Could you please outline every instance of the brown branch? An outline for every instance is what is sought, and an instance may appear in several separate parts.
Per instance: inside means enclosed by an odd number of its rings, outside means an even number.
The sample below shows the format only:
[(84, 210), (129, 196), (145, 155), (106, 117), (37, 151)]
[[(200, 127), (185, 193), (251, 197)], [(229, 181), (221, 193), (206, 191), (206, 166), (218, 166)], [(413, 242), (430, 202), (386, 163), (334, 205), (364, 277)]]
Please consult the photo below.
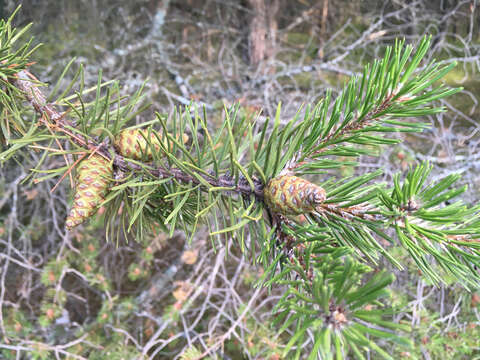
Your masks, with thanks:
[(59, 121), (63, 116), (58, 112), (56, 110), (52, 104), (47, 103), (46, 98), (43, 93), (39, 88), (39, 83), (30, 78), (29, 73), (24, 70), (19, 72), (15, 78), (10, 82), (23, 93), (30, 104), (32, 105), (39, 115), (43, 116), (45, 114), (51, 121), (55, 123)]
[(347, 207), (343, 207), (337, 204), (319, 204), (315, 210), (320, 214), (329, 214), (336, 215), (348, 220), (352, 220), (356, 218), (372, 221), (376, 220), (377, 216), (371, 212), (376, 209), (369, 209), (364, 206), (360, 205), (353, 206)]
[[(77, 135), (68, 130), (68, 127), (76, 127), (65, 119), (65, 114), (57, 110), (54, 104), (48, 103), (45, 96), (38, 86), (42, 85), (37, 81), (31, 80), (31, 76), (28, 71), (20, 71), (15, 77), (10, 80), (11, 84), (22, 92), (29, 103), (41, 117), (45, 126), (51, 127), (55, 130), (62, 132), (69, 137), (71, 141), (83, 148), (97, 153), (108, 160), (112, 160), (113, 153), (113, 164), (119, 169), (125, 172), (143, 172), (145, 169), (119, 154), (113, 147), (103, 143), (98, 144), (91, 139), (83, 139)], [(237, 184), (231, 176), (227, 175), (216, 177), (203, 174), (199, 175), (209, 184), (214, 187), (225, 187), (231, 189), (230, 192), (235, 192), (242, 195), (249, 196), (253, 195), (258, 201), (263, 201), (263, 191), (264, 185), (260, 180), (254, 179), (254, 188), (252, 189), (246, 179), (240, 176)], [(197, 178), (190, 175), (177, 168), (160, 166), (148, 172), (151, 176), (162, 179), (172, 177), (182, 183), (189, 183), (202, 186), (201, 181)]]

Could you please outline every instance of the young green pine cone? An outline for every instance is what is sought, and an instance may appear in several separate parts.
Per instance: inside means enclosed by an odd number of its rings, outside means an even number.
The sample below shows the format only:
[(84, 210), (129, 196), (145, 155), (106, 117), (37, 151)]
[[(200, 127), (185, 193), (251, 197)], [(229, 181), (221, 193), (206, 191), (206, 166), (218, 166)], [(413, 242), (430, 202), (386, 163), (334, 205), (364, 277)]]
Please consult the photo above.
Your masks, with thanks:
[(113, 171), (112, 164), (101, 156), (96, 154), (81, 162), (77, 170), (76, 187), (73, 206), (71, 209), (66, 221), (66, 229), (70, 230), (83, 222), (97, 211), (97, 206), (103, 201), (108, 189), (108, 186), (112, 177)]
[[(150, 132), (150, 142), (158, 152), (160, 148), (160, 135), (153, 130), (149, 131), (144, 129), (128, 129), (122, 131), (115, 136), (114, 145), (119, 154), (125, 157), (135, 160), (141, 160), (143, 154), (145, 160), (148, 161), (152, 160), (153, 156), (150, 145), (147, 143), (146, 139)], [(189, 139), (187, 135), (183, 133), (182, 140), (185, 144)], [(164, 139), (164, 145), (166, 146), (168, 140)]]
[(315, 210), (317, 205), (325, 201), (326, 197), (326, 193), (323, 188), (299, 177), (290, 175), (282, 175), (275, 178), (271, 179), (264, 189), (264, 200), (267, 205), (273, 212), (285, 215), (296, 215), (311, 212)]

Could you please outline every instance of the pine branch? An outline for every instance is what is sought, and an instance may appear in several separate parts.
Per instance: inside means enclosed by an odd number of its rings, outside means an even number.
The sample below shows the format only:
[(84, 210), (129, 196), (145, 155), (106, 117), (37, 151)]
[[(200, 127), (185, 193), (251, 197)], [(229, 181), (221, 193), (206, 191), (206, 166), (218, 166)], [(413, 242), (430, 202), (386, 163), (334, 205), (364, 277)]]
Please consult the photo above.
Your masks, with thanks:
[[(54, 104), (47, 103), (46, 98), (42, 91), (40, 90), (38, 81), (28, 71), (21, 71), (15, 75), (11, 81), (12, 85), (17, 88), (24, 94), (26, 99), (43, 120), (43, 124), (48, 127), (54, 126), (60, 131), (66, 134), (71, 141), (84, 148), (99, 154), (108, 160), (113, 160), (114, 165), (124, 172), (128, 172), (132, 171), (143, 172), (144, 167), (133, 162), (129, 159), (119, 154), (114, 147), (104, 143), (97, 143), (93, 139), (81, 138), (67, 129), (75, 127), (65, 119), (66, 114), (57, 110)], [(149, 174), (153, 177), (160, 179), (173, 178), (182, 183), (189, 184), (200, 185), (205, 191), (209, 191), (206, 182), (210, 187), (223, 188), (228, 188), (228, 191), (237, 193), (247, 196), (254, 195), (258, 201), (263, 201), (263, 188), (264, 184), (255, 178), (253, 190), (245, 178), (241, 178), (236, 182), (231, 176), (223, 175), (217, 178), (211, 175), (198, 174), (204, 181), (200, 179), (175, 168), (157, 167), (155, 168), (149, 168)]]
[[(389, 321), (394, 309), (381, 303), (394, 276), (379, 271), (367, 281), (363, 275), (373, 270), (362, 262), (367, 259), (374, 264), (382, 257), (401, 267), (384, 245), (384, 241), (404, 247), (425, 276), (435, 283), (445, 279), (445, 274), (453, 275), (467, 286), (478, 286), (480, 278), (474, 266), (480, 266), (480, 206), (468, 207), (452, 200), (466, 189), (452, 188), (459, 175), (452, 174), (436, 183), (427, 184), (430, 167), (422, 164), (409, 171), (403, 181), (396, 175), (392, 187), (375, 182), (381, 171), (336, 181), (335, 176), (321, 177), (327, 169), (356, 165), (353, 161), (342, 161), (340, 157), (356, 158), (369, 152), (368, 147), (396, 143), (384, 135), (395, 131), (420, 132), (426, 125), (396, 119), (436, 114), (444, 109), (429, 104), (458, 91), (434, 84), (455, 65), (441, 66), (435, 62), (417, 70), (429, 46), (429, 38), (423, 39), (415, 52), (401, 40), (387, 50), (384, 58), (365, 68), (362, 76), (352, 78), (338, 97), (331, 103), (331, 92), (315, 108), (306, 107), (302, 120), (299, 113), (285, 126), (281, 126), (279, 106), (270, 129), (270, 119), (259, 125), (239, 115), (239, 108), (225, 109), (224, 123), (211, 135), (206, 119), (199, 116), (196, 108), (174, 113), (172, 133), (162, 115), (144, 125), (159, 125), (162, 131), (124, 127), (140, 111), (141, 89), (130, 98), (121, 97), (117, 84), (102, 83), (101, 72), (96, 86), (84, 90), (82, 66), (75, 74), (69, 86), (54, 102), (50, 101), (61, 86), (57, 84), (48, 98), (39, 87), (43, 85), (28, 72), (28, 46), (12, 52), (11, 44), (18, 37), (7, 37), (4, 59), (0, 57), (0, 80), (5, 87), (0, 92), (0, 102), (8, 109), (6, 119), (14, 131), (2, 131), (11, 146), (0, 157), (5, 160), (27, 145), (44, 152), (33, 173), (38, 173), (48, 155), (81, 155), (71, 166), (45, 170), (46, 175), (36, 181), (58, 176), (62, 179), (75, 169), (84, 198), (73, 200), (82, 207), (70, 217), (74, 220), (100, 203), (107, 207), (107, 235), (111, 232), (110, 223), (129, 234), (136, 228), (138, 239), (150, 225), (173, 233), (179, 227), (192, 236), (201, 220), (219, 237), (230, 232), (228, 240), (237, 242), (243, 253), (264, 266), (263, 285), (289, 285), (275, 309), (281, 332), (296, 327), (284, 350), (284, 357), (293, 351), (299, 359), (308, 330), (313, 332), (310, 360), (319, 355), (326, 359), (350, 352), (360, 357), (364, 347), (373, 349), (384, 358), (392, 358), (370, 338), (377, 337), (408, 346), (407, 342), (392, 331), (409, 331), (408, 327)], [(0, 36), (13, 33), (5, 22), (0, 21)], [(317, 174), (319, 185), (300, 176), (309, 173)], [(39, 123), (23, 121), (24, 114), (39, 119)], [(191, 143), (185, 146), (181, 137), (189, 131)], [(67, 96), (79, 80), (79, 91)], [(264, 210), (269, 215), (270, 224), (264, 220)], [(71, 66), (71, 61), (62, 74), (60, 81)], [(102, 189), (92, 195), (95, 184)]]
[[(392, 101), (394, 94), (391, 94), (380, 104), (373, 109), (362, 118), (358, 116), (349, 124), (337, 132), (332, 132), (328, 134), (325, 138), (319, 141), (317, 146), (319, 149), (311, 153), (308, 158), (303, 159), (303, 161), (311, 161), (322, 153), (328, 150), (329, 145), (333, 145), (346, 136), (356, 131), (361, 130), (370, 125), (373, 120), (380, 120), (379, 115), (385, 112), (385, 110), (392, 106), (393, 102)], [(300, 164), (296, 164), (293, 168), (300, 166)]]
[(324, 167), (338, 165), (340, 161), (325, 159), (326, 156), (340, 156), (355, 157), (365, 153), (364, 145), (392, 144), (399, 141), (385, 138), (385, 134), (392, 132), (420, 132), (429, 125), (396, 120), (392, 118), (427, 116), (442, 112), (444, 108), (427, 106), (433, 101), (451, 95), (461, 90), (460, 88), (452, 89), (441, 86), (428, 89), (455, 66), (455, 62), (442, 66), (434, 62), (426, 66), (413, 76), (412, 75), (427, 52), (430, 42), (430, 37), (425, 37), (418, 46), (415, 54), (411, 45), (404, 46), (404, 41), (397, 41), (393, 48), (387, 48), (384, 58), (365, 68), (362, 76), (353, 76), (344, 87), (343, 91), (331, 104), (331, 92), (327, 92), (325, 99), (307, 116), (310, 124), (305, 130), (300, 123), (294, 130), (305, 132), (304, 140), (294, 144), (295, 152), (289, 163), (289, 169), (298, 172), (312, 172)]
[[(77, 109), (66, 101), (71, 114), (79, 113), (79, 124), (65, 120), (66, 116), (48, 102), (39, 87), (41, 83), (32, 80), (27, 71), (20, 72), (12, 78), (11, 84), (23, 93), (46, 127), (57, 131), (70, 141), (91, 154), (95, 153), (112, 162), (117, 170), (133, 178), (113, 187), (105, 202), (113, 204), (111, 214), (124, 202), (129, 204), (128, 232), (136, 222), (143, 228), (144, 215), (162, 219), (174, 231), (177, 219), (183, 214), (195, 228), (199, 218), (214, 206), (224, 206), (228, 215), (222, 215), (224, 222), (212, 234), (239, 231), (243, 240), (246, 225), (261, 219), (262, 207), (266, 207), (270, 215), (272, 229), (287, 245), (284, 250), (289, 255), (294, 248), (292, 237), (301, 241), (323, 238), (329, 244), (356, 248), (365, 256), (375, 262), (380, 254), (399, 266), (379, 242), (379, 238), (394, 243), (383, 231), (384, 227), (395, 226), (399, 237), (425, 273), (431, 274), (434, 281), (439, 280), (416, 254), (433, 254), (442, 265), (456, 276), (466, 279), (470, 277), (467, 269), (454, 268), (431, 246), (415, 247), (404, 239), (417, 224), (406, 224), (402, 214), (412, 206), (405, 196), (400, 198), (398, 186), (394, 193), (397, 199), (389, 197), (379, 184), (368, 185), (381, 173), (372, 173), (346, 182), (323, 184), (326, 190), (305, 180), (287, 175), (285, 169), (295, 169), (301, 172), (331, 167), (336, 161), (316, 160), (321, 155), (357, 155), (359, 151), (338, 144), (342, 143), (361, 144), (365, 141), (382, 143), (379, 138), (366, 137), (365, 132), (376, 132), (385, 130), (374, 123), (381, 122), (417, 131), (423, 128), (411, 123), (405, 124), (386, 119), (393, 114), (432, 114), (440, 109), (424, 107), (425, 101), (446, 96), (456, 91), (442, 88), (430, 90), (420, 95), (420, 100), (412, 95), (424, 89), (449, 69), (430, 65), (411, 81), (410, 75), (423, 57), (428, 46), (428, 40), (424, 39), (409, 64), (406, 62), (413, 48), (397, 44), (394, 51), (390, 49), (384, 59), (374, 64), (371, 70), (366, 69), (362, 79), (352, 79), (334, 103), (331, 115), (327, 113), (329, 98), (312, 112), (307, 109), (304, 119), (299, 123), (295, 117), (285, 128), (280, 128), (280, 106), (277, 112), (273, 130), (267, 142), (265, 136), (268, 123), (264, 125), (260, 134), (254, 136), (252, 126), (236, 119), (236, 110), (226, 114), (226, 122), (214, 138), (207, 132), (202, 147), (194, 134), (191, 149), (187, 149), (166, 131), (166, 124), (161, 123), (168, 141), (181, 150), (184, 160), (177, 159), (172, 150), (164, 146), (155, 153), (154, 164), (133, 160), (119, 153), (107, 136), (100, 143), (79, 128), (91, 128), (98, 120), (92, 117), (90, 126)], [(238, 134), (249, 133), (250, 142), (258, 141), (257, 149), (249, 148), (250, 163), (247, 167), (240, 164)], [(196, 133), (199, 128), (187, 114), (186, 119), (179, 118), (180, 132), (188, 125)], [(268, 261), (268, 253), (275, 258), (276, 245), (262, 246), (261, 260)], [(92, 106), (109, 108), (108, 90), (103, 106), (99, 96), (101, 84), (99, 77), (96, 99)], [(207, 161), (215, 169), (208, 171), (201, 159), (205, 153), (207, 143), (213, 157)], [(302, 214), (308, 225), (303, 225), (288, 219), (288, 214)], [(389, 201), (401, 201), (385, 212), (379, 199), (386, 205)], [(476, 208), (460, 213), (469, 219), (476, 215)], [(197, 189), (207, 195), (209, 205), (203, 210), (206, 198), (195, 194)], [(238, 194), (244, 203), (232, 199), (232, 194)], [(222, 131), (227, 135), (226, 142), (221, 142)], [(159, 212), (158, 207), (168, 208), (170, 212)], [(420, 227), (423, 236), (432, 233)], [(87, 114), (98, 113), (93, 107)], [(261, 230), (258, 236), (266, 236), (265, 231)], [(252, 175), (258, 172), (262, 181)], [(226, 163), (230, 163), (230, 170), (225, 170)], [(219, 191), (222, 197), (211, 196)], [(386, 78), (379, 86), (374, 83)], [(179, 185), (169, 186), (170, 180)], [(276, 149), (287, 149), (284, 154)], [(460, 230), (454, 235), (465, 235)], [(445, 233), (451, 230), (438, 228)], [(126, 198), (126, 190), (132, 194)], [(295, 164), (295, 159), (304, 160)], [(150, 135), (144, 139), (149, 142)], [(221, 144), (220, 150), (214, 149)], [(150, 183), (143, 176), (150, 178)], [(114, 129), (119, 127), (115, 122)]]

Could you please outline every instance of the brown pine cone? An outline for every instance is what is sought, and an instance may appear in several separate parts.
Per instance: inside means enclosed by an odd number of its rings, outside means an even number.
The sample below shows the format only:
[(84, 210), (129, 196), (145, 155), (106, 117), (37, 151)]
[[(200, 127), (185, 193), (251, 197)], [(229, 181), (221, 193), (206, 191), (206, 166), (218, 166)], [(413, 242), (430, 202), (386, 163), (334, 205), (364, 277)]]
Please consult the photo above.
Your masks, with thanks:
[(290, 175), (282, 175), (270, 180), (264, 190), (264, 200), (267, 205), (273, 212), (285, 215), (296, 215), (311, 212), (315, 210), (317, 205), (325, 201), (326, 197), (326, 193), (323, 188), (299, 177)]
[[(156, 151), (160, 151), (160, 143), (159, 139), (161, 136), (153, 130), (139, 129), (125, 129), (115, 136), (114, 145), (119, 154), (125, 157), (135, 160), (141, 160), (143, 154), (145, 161), (151, 161), (153, 157), (151, 146), (147, 143), (146, 139), (150, 132), (150, 142), (154, 147)], [(187, 135), (183, 133), (182, 140), (185, 144), (189, 139)], [(168, 140), (163, 139), (165, 146)]]
[(83, 222), (97, 211), (97, 206), (103, 201), (108, 189), (109, 184), (113, 174), (112, 164), (101, 156), (96, 154), (81, 162), (77, 170), (76, 189), (73, 206), (66, 220), (66, 229), (70, 230)]

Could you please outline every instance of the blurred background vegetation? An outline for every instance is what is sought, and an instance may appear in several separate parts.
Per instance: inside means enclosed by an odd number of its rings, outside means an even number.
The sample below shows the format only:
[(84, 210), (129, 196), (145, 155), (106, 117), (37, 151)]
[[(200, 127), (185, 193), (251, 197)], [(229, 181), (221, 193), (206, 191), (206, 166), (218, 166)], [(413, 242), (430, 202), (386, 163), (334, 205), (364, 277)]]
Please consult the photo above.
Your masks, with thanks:
[[(387, 182), (394, 173), (424, 159), (434, 163), (437, 178), (454, 171), (463, 173), (463, 181), (470, 186), (464, 197), (468, 204), (479, 201), (480, 170), (479, 101), (480, 81), (480, 5), (477, 0), (223, 0), (27, 0), (0, 2), (1, 15), (6, 18), (20, 2), (23, 6), (15, 20), (17, 27), (33, 22), (30, 32), (42, 46), (36, 53), (32, 71), (40, 80), (54, 84), (72, 58), (74, 69), (84, 63), (86, 83), (96, 84), (99, 70), (104, 80), (119, 79), (125, 96), (146, 83), (149, 110), (136, 118), (137, 124), (151, 119), (154, 112), (170, 113), (174, 106), (197, 102), (207, 110), (213, 128), (221, 124), (223, 104), (240, 103), (245, 117), (271, 116), (281, 100), (286, 122), (305, 104), (318, 102), (329, 88), (338, 93), (350, 75), (355, 74), (399, 37), (414, 44), (426, 33), (433, 35), (433, 45), (427, 57), (448, 61), (455, 59), (459, 64), (445, 79), (452, 86), (464, 86), (464, 91), (442, 102), (450, 111), (425, 119), (433, 124), (430, 130), (420, 134), (400, 135), (406, 140), (398, 146), (386, 148), (378, 158), (362, 156), (359, 171), (382, 168)], [(9, 161), (0, 171), (0, 358), (11, 359), (142, 359), (202, 359), (280, 359), (281, 348), (290, 339), (277, 336), (269, 315), (283, 289), (265, 290), (254, 286), (263, 270), (250, 264), (235, 247), (212, 249), (207, 230), (198, 232), (190, 243), (180, 231), (170, 238), (155, 228), (142, 242), (122, 240), (117, 244), (106, 241), (101, 213), (96, 220), (68, 234), (63, 227), (70, 197), (67, 181), (51, 193), (56, 178), (35, 184), (23, 181), (30, 168), (35, 167), (35, 155)], [(433, 287), (412, 268), (404, 271), (394, 270), (397, 280), (391, 288), (391, 302), (404, 309), (395, 319), (413, 325), (414, 351), (390, 350), (398, 359), (480, 359), (480, 291), (470, 294), (458, 285)], [(390, 250), (398, 257), (407, 258), (401, 249)], [(66, 85), (73, 71), (64, 79)]]

